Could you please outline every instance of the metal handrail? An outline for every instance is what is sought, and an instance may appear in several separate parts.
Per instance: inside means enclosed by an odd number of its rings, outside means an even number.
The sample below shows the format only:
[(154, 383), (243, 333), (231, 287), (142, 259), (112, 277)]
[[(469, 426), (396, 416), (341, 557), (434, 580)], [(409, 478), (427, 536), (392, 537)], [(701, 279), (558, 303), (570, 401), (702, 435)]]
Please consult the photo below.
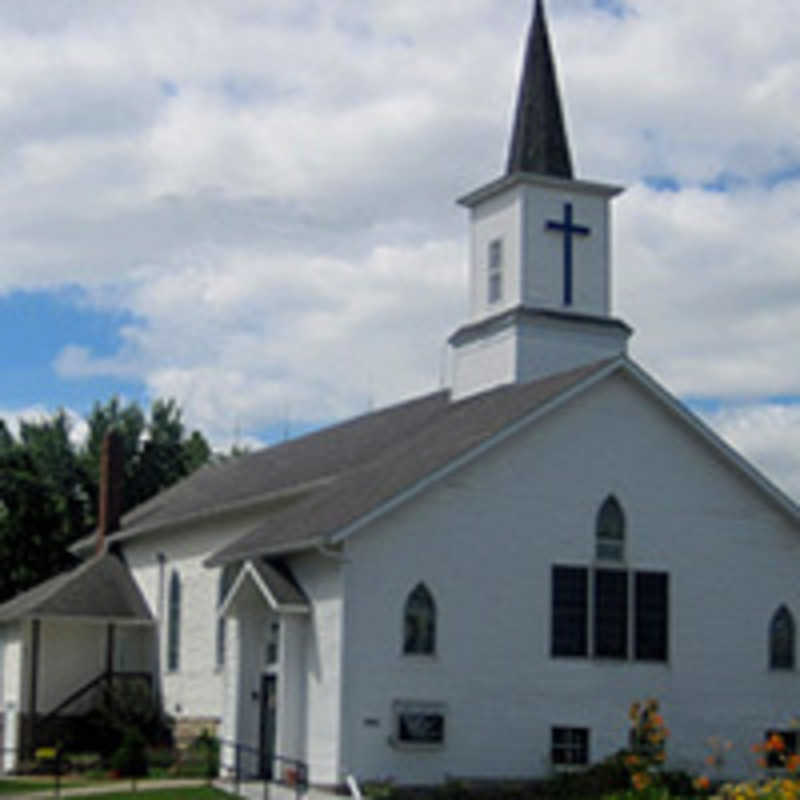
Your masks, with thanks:
[[(268, 783), (275, 783), (295, 789), (295, 795), (298, 800), (308, 788), (308, 768), (305, 761), (269, 752), (245, 743), (231, 740), (219, 739), (220, 751), (220, 764), (222, 764), (223, 747), (234, 748), (234, 791), (238, 795), (243, 780), (242, 755), (247, 754), (257, 757), (259, 762), (259, 780), (263, 781), (265, 798), (267, 797)], [(267, 762), (277, 763), (281, 768), (279, 777), (273, 776), (269, 778), (264, 774), (260, 766)]]
[(152, 677), (151, 673), (142, 671), (114, 671), (112, 672), (104, 671), (88, 682), (73, 692), (66, 698), (60, 702), (57, 706), (41, 716), (39, 722), (45, 722), (61, 714), (63, 710), (100, 685), (104, 683), (112, 683), (116, 678), (131, 679), (144, 679), (150, 685), (152, 685)]

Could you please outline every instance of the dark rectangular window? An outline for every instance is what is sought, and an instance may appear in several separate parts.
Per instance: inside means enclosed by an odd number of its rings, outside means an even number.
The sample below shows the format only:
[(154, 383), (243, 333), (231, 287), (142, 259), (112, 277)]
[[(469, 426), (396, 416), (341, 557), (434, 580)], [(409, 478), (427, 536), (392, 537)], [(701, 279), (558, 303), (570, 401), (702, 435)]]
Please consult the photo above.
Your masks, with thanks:
[(628, 572), (619, 570), (596, 570), (594, 590), (594, 655), (600, 657), (627, 658), (628, 614)]
[[(766, 756), (767, 766), (771, 768), (781, 768), (785, 767), (787, 758), (798, 753), (798, 732), (794, 730), (768, 730), (765, 734), (765, 738), (767, 745)], [(780, 747), (770, 747), (770, 741), (779, 736), (780, 740)]]
[(637, 572), (635, 576), (635, 658), (639, 660), (649, 660), (666, 661), (668, 654), (668, 574), (661, 572)]
[(553, 656), (587, 656), (587, 630), (588, 570), (584, 567), (576, 567), (554, 566), (552, 572), (552, 629), (551, 652)]
[(440, 745), (444, 743), (445, 733), (445, 715), (443, 709), (432, 705), (424, 704), (417, 706), (410, 704), (396, 708), (396, 742), (408, 745)]
[(551, 760), (554, 765), (585, 765), (589, 763), (588, 728), (553, 727), (551, 733)]

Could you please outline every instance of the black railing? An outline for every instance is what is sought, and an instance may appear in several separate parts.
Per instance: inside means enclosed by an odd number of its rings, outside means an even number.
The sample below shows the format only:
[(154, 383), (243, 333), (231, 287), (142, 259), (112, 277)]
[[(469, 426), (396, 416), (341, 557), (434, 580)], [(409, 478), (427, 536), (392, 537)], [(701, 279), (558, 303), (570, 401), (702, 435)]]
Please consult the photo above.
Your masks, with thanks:
[(50, 711), (41, 716), (41, 721), (45, 722), (52, 718), (63, 714), (64, 710), (78, 701), (94, 690), (100, 687), (108, 688), (117, 680), (129, 681), (138, 680), (144, 681), (150, 688), (152, 684), (152, 675), (148, 672), (128, 672), (118, 671), (106, 672), (100, 674), (73, 692)]
[[(308, 788), (308, 768), (304, 761), (264, 751), (256, 747), (239, 742), (220, 739), (220, 777), (233, 782), (235, 794), (239, 795), (242, 782), (255, 782), (263, 784), (264, 798), (268, 798), (268, 787), (270, 783), (282, 785), (293, 790), (298, 800)], [(232, 754), (233, 758), (232, 763), (226, 761), (225, 754)], [(225, 776), (226, 764), (229, 773)]]

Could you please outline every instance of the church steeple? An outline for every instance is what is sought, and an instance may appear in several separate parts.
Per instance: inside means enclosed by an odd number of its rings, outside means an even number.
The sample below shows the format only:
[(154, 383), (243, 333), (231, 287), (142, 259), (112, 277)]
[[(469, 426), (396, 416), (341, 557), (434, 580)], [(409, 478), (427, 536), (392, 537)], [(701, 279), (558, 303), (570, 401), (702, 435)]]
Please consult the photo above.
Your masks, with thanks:
[(542, 0), (536, 0), (534, 13), (527, 44), (524, 66), (519, 88), (515, 118), (506, 171), (509, 175), (518, 172), (527, 172), (569, 179), (573, 177), (569, 146), (562, 113), (555, 67), (552, 54)]
[(574, 179), (542, 0), (536, 0), (529, 32), (506, 171), (501, 177), (459, 199), (470, 210), (470, 319), (451, 336), (452, 359), (451, 397), (456, 400), (501, 384), (527, 381), (625, 353), (631, 328), (611, 316), (610, 200), (622, 190), (617, 187)]

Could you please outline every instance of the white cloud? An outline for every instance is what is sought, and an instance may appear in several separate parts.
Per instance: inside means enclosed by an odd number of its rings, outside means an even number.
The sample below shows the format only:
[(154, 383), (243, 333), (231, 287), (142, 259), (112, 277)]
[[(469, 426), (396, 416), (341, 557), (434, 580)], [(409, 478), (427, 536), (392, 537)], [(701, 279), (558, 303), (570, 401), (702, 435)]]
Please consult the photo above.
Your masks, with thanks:
[[(14, 438), (18, 438), (22, 422), (40, 424), (53, 419), (56, 413), (40, 404), (22, 408), (6, 409), (0, 408), (0, 418), (5, 424)], [(69, 439), (76, 448), (84, 444), (88, 436), (88, 426), (84, 418), (72, 408), (61, 409), (66, 415), (69, 428)]]
[(789, 405), (773, 402), (772, 403), (748, 405), (729, 408), (705, 415), (706, 420), (727, 440), (767, 475), (771, 477), (784, 492), (795, 498), (800, 497), (800, 405)]
[[(140, 376), (153, 395), (176, 395), (189, 421), (224, 439), (236, 427), (253, 432), (287, 415), (323, 421), (438, 385), (443, 340), (462, 319), (466, 303), (466, 217), (452, 199), (497, 175), (503, 165), (530, 0), (468, 0), (429, 2), (258, 0), (124, 0), (73, 4), (33, 0), (0, 7), (0, 171), (0, 290), (79, 285), (96, 304), (133, 312), (119, 354), (99, 357), (65, 337), (55, 366), (62, 376)], [(800, 278), (795, 231), (800, 205), (800, 180), (774, 181), (800, 166), (800, 27), (787, 23), (785, 0), (629, 0), (622, 19), (596, 8), (592, 0), (550, 1), (548, 7), (576, 163), (581, 176), (629, 183), (633, 188), (617, 203), (615, 286), (618, 312), (637, 327), (632, 352), (676, 393), (740, 399), (800, 394), (795, 342), (800, 338)], [(655, 193), (642, 182), (647, 175), (673, 178), (682, 191)], [(700, 187), (723, 176), (734, 179), (734, 192), (712, 193)]]

